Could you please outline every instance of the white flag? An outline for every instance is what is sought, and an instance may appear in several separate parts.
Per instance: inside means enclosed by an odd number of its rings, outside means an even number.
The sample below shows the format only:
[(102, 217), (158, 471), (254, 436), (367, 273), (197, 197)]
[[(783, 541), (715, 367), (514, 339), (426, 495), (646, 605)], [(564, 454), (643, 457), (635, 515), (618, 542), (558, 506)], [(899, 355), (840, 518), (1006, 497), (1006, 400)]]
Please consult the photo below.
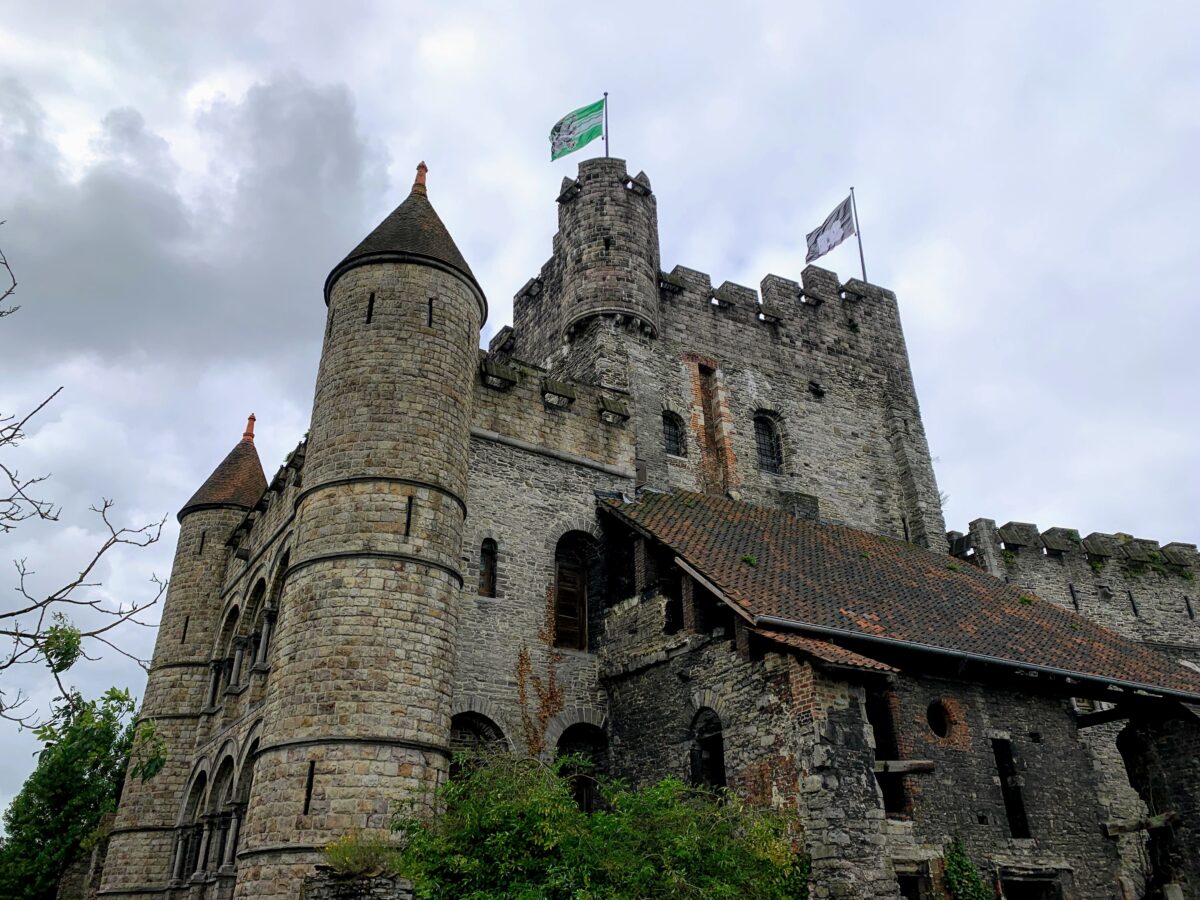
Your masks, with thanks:
[(806, 239), (808, 247), (806, 262), (811, 262), (827, 253), (855, 232), (851, 197), (848, 196), (845, 201), (838, 205), (819, 228), (807, 234)]

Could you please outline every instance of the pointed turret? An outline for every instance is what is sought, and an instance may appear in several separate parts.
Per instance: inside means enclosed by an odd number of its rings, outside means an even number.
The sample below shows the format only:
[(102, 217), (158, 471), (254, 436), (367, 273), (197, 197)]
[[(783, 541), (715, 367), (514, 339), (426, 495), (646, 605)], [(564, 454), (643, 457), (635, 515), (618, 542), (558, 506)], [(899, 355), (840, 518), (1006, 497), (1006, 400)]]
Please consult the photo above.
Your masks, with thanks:
[(189, 513), (201, 509), (236, 507), (250, 510), (259, 500), (268, 486), (259, 457), (254, 445), (254, 430), (255, 416), (251, 414), (241, 441), (237, 444), (178, 513), (179, 520)]
[(382, 262), (425, 264), (448, 270), (463, 278), (482, 295), (482, 291), (464, 258), (428, 199), (425, 180), (428, 168), (423, 161), (418, 165), (416, 177), (409, 196), (332, 270), (326, 281), (324, 292), (327, 306), (334, 283), (344, 272), (359, 266)]

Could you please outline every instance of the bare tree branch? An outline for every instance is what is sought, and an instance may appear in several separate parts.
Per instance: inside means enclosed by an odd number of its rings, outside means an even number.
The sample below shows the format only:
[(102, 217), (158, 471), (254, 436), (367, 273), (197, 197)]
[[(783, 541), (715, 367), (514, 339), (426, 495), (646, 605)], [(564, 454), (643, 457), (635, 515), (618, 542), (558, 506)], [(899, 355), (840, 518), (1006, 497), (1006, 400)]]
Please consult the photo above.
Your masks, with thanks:
[[(100, 657), (89, 653), (89, 648), (98, 646), (97, 655), (107, 648), (146, 667), (146, 663), (121, 646), (118, 630), (127, 625), (147, 626), (137, 615), (157, 604), (164, 595), (168, 584), (152, 575), (155, 591), (149, 599), (114, 605), (94, 590), (102, 586), (96, 578), (99, 564), (110, 553), (120, 547), (146, 548), (160, 539), (165, 519), (139, 526), (117, 526), (110, 517), (114, 502), (107, 498), (91, 508), (105, 526), (101, 542), (72, 579), (50, 591), (34, 589), (31, 579), (35, 574), (24, 559), (15, 561), (19, 602), (10, 610), (0, 610), (0, 642), (8, 649), (0, 651), (0, 674), (16, 665), (43, 664), (50, 670), (60, 696), (69, 699), (71, 695), (61, 676), (79, 659), (93, 660)], [(49, 475), (23, 476), (7, 456), (0, 456), (0, 534), (12, 532), (20, 523), (30, 519), (57, 521), (62, 508), (36, 495)], [(61, 393), (60, 386), (25, 415), (0, 415), (0, 454), (10, 454), (25, 437), (28, 424)], [(22, 690), (0, 687), (0, 718), (28, 726), (34, 722), (37, 711), (28, 707), (29, 698)], [(16, 291), (17, 281), (5, 254), (0, 252), (0, 319), (18, 310), (18, 305), (5, 306)]]

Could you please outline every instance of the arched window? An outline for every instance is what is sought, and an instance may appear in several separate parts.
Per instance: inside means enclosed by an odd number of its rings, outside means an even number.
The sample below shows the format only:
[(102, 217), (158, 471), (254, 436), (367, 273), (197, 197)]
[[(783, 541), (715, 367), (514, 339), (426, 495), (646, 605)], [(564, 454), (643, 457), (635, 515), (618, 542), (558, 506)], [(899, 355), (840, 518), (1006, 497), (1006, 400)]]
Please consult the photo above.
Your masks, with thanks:
[(554, 643), (556, 647), (583, 650), (588, 647), (588, 571), (591, 558), (591, 536), (581, 532), (569, 532), (558, 541), (555, 557), (555, 626)]
[[(450, 765), (450, 776), (453, 780), (461, 773), (464, 762), (468, 765), (474, 760), (485, 757), (489, 753), (505, 750), (507, 746), (502, 730), (491, 720), (485, 716), (471, 711), (454, 715), (451, 721), (450, 750), (454, 756)], [(468, 758), (463, 759), (463, 753)]]
[(778, 424), (773, 417), (765, 413), (757, 413), (754, 418), (754, 431), (756, 444), (758, 464), (761, 471), (773, 474), (783, 474), (783, 457), (782, 444)]
[(605, 773), (607, 766), (608, 741), (605, 732), (597, 726), (587, 723), (576, 723), (565, 730), (557, 742), (556, 756), (577, 755), (586, 758), (588, 764), (573, 768), (563, 774), (571, 779), (572, 789), (577, 805), (585, 812), (593, 812), (599, 806), (600, 796), (597, 776)]
[(682, 419), (672, 411), (665, 411), (662, 416), (663, 435), (665, 452), (669, 455), (680, 457), (687, 457), (686, 435)]
[(493, 598), (497, 596), (497, 545), (495, 540), (488, 538), (483, 540), (480, 549), (478, 596)]
[(202, 838), (203, 797), (207, 786), (207, 775), (201, 771), (191, 785), (176, 834), (175, 854), (172, 867), (173, 879), (180, 884), (201, 868), (206, 861), (200, 858)]
[(217, 773), (214, 777), (209, 797), (209, 811), (211, 830), (206, 864), (204, 871), (219, 869), (229, 870), (233, 864), (233, 853), (236, 836), (234, 832), (232, 807), (235, 765), (232, 757), (226, 757), (219, 767)]
[(713, 709), (705, 708), (699, 711), (693, 721), (692, 728), (692, 743), (690, 764), (692, 785), (717, 788), (726, 786), (726, 780), (722, 723)]

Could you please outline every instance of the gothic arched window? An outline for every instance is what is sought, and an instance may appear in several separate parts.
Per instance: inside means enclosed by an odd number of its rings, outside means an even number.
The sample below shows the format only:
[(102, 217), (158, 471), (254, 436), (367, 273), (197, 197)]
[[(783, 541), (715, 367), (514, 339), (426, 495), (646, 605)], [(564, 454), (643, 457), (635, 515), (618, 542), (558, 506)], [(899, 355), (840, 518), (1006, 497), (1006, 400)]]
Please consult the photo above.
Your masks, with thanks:
[(772, 416), (760, 412), (754, 416), (754, 430), (759, 470), (773, 474), (783, 474), (783, 455), (782, 444), (778, 424)]
[(478, 596), (493, 598), (497, 596), (497, 544), (495, 540), (488, 538), (483, 540), (480, 548)]
[(676, 457), (687, 457), (687, 452), (686, 436), (682, 419), (676, 414), (666, 410), (662, 416), (663, 433), (665, 452)]

